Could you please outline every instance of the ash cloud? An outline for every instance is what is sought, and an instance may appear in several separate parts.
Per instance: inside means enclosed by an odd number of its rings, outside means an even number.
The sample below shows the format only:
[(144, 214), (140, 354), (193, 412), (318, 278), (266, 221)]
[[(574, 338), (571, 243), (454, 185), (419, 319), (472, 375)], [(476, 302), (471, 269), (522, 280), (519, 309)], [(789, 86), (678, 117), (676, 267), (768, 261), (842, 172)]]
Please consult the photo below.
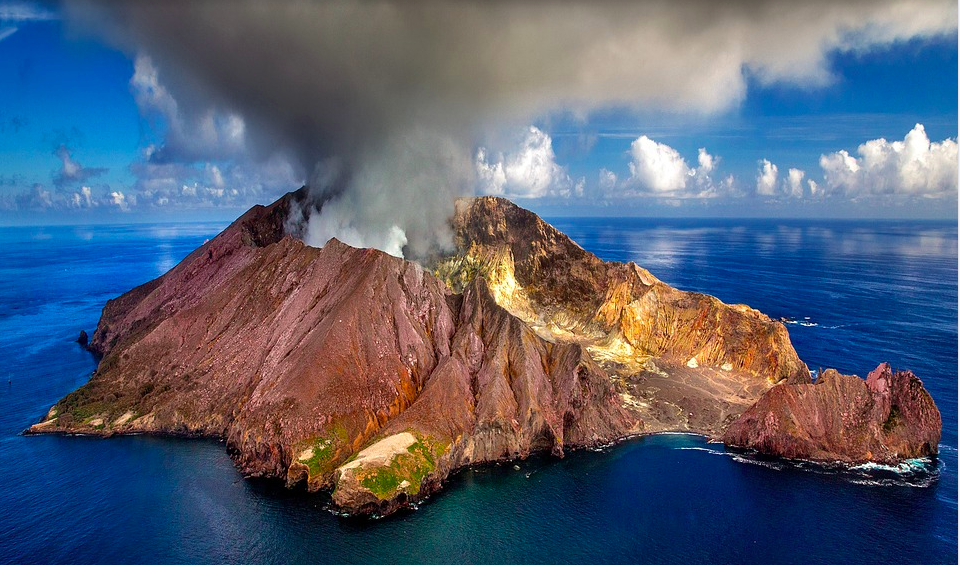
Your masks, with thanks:
[[(850, 52), (908, 38), (953, 32), (957, 26), (957, 3), (939, 0), (834, 2), (750, 1), (740, 3), (696, 1), (504, 2), (411, 0), (403, 1), (331, 2), (71, 2), (63, 6), (72, 23), (89, 26), (135, 54), (147, 55), (156, 74), (170, 98), (143, 101), (169, 107), (172, 99), (184, 125), (206, 116), (241, 116), (244, 124), (244, 155), (254, 160), (288, 154), (324, 208), (309, 215), (306, 241), (317, 245), (329, 234), (394, 251), (403, 238), (405, 252), (416, 255), (449, 241), (446, 224), (454, 196), (476, 190), (475, 147), (490, 147), (498, 135), (559, 111), (585, 116), (600, 108), (618, 107), (704, 113), (730, 108), (744, 97), (747, 73), (766, 83), (782, 81), (814, 87), (832, 81), (825, 57), (834, 50)], [(187, 129), (169, 135), (170, 149), (193, 138)]]

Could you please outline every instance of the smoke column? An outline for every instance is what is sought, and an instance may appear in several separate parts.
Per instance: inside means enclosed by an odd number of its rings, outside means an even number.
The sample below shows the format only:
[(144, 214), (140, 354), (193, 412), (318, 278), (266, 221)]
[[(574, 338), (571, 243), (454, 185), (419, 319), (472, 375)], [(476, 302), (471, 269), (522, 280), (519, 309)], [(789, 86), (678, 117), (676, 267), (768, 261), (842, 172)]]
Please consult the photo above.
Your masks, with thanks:
[(399, 0), (395, 1), (255, 2), (250, 1), (136, 2), (73, 2), (63, 5), (73, 25), (104, 36), (133, 55), (147, 55), (184, 113), (219, 108), (243, 117), (250, 159), (263, 159), (279, 150), (289, 154), (310, 184), (315, 203), (324, 203), (319, 213), (306, 209), (305, 241), (318, 246), (334, 235), (349, 243), (415, 256), (450, 243), (447, 222), (454, 196), (472, 193), (475, 176), (473, 155), (477, 144), (535, 120), (562, 112), (585, 117), (599, 108), (648, 109), (707, 114), (735, 106), (744, 96), (748, 74), (764, 83), (787, 82), (815, 87), (832, 81), (825, 59), (830, 51), (852, 52), (874, 44), (954, 31), (957, 26), (957, 3), (943, 0), (834, 2), (781, 0), (732, 2), (670, 0), (645, 2), (598, 1)]

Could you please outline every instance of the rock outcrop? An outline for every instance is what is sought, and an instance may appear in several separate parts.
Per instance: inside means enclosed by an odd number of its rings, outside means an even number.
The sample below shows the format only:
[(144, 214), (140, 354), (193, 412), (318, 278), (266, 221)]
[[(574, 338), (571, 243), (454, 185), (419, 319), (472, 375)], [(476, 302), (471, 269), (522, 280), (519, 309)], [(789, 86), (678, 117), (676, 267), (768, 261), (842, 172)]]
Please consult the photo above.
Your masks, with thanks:
[[(638, 434), (672, 430), (700, 433), (715, 438), (763, 395), (810, 381), (810, 375), (792, 347), (785, 326), (746, 306), (724, 304), (712, 296), (675, 290), (636, 265), (601, 261), (533, 214), (497, 197), (460, 200), (453, 221), (457, 250), (418, 265), (375, 250), (353, 248), (334, 239), (318, 250), (285, 233), (293, 210), (308, 196), (304, 188), (266, 207), (256, 206), (164, 275), (108, 302), (87, 348), (102, 358), (89, 382), (60, 401), (29, 433), (159, 433), (223, 438), (240, 471), (249, 476), (275, 477), (310, 490), (333, 489), (333, 501), (347, 512), (386, 513), (435, 491), (449, 474), (464, 465), (517, 458), (542, 450), (560, 456), (571, 449), (608, 443)], [(898, 417), (909, 427), (913, 416), (898, 402)], [(905, 443), (915, 439), (901, 431)]]
[(942, 425), (940, 413), (921, 381), (910, 371), (892, 371), (889, 364), (884, 363), (871, 372), (865, 380), (853, 375), (843, 375), (832, 369), (827, 370), (812, 384), (785, 384), (772, 388), (752, 407), (745, 412), (724, 432), (723, 441), (728, 445), (789, 458), (824, 461), (893, 463), (905, 459), (937, 455)]
[(687, 431), (715, 437), (776, 382), (810, 382), (810, 372), (796, 354), (784, 325), (745, 305), (728, 305), (711, 296), (674, 289), (634, 263), (605, 262), (588, 252), (533, 213), (494, 196), (459, 200), (454, 223), (457, 252), (433, 262), (434, 271), (456, 291), (477, 277), (486, 281), (496, 301), (549, 342), (580, 344), (614, 381), (624, 403), (643, 420), (646, 432)]
[(89, 337), (85, 330), (81, 330), (78, 337), (76, 341), (81, 347), (85, 349), (88, 348), (89, 342)]

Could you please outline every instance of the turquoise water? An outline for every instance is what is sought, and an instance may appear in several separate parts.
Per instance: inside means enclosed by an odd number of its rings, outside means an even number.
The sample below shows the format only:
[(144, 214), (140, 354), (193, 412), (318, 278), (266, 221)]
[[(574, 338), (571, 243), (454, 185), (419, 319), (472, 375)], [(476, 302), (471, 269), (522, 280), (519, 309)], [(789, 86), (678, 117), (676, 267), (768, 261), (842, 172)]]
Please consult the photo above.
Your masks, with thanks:
[(537, 456), (519, 464), (468, 469), (452, 478), (445, 491), (416, 509), (379, 521), (338, 518), (326, 510), (327, 497), (287, 491), (274, 482), (245, 480), (235, 470), (221, 442), (143, 437), (110, 439), (18, 436), (59, 398), (85, 381), (94, 367), (93, 359), (73, 342), (79, 329), (93, 330), (104, 301), (162, 273), (224, 226), (212, 224), (62, 228), (0, 228), (0, 417), (0, 562), (31, 563), (884, 563), (956, 563), (957, 548), (957, 228), (951, 224), (557, 219), (553, 224), (605, 259), (635, 260), (662, 279), (681, 288), (710, 292), (728, 302), (746, 302), (773, 316), (790, 318), (790, 334), (801, 357), (812, 367), (829, 366), (863, 375), (882, 360), (915, 370), (932, 393), (945, 418), (940, 460), (901, 472), (879, 469), (840, 470), (739, 457), (693, 436), (672, 435), (643, 438), (598, 452), (577, 452), (561, 460)]

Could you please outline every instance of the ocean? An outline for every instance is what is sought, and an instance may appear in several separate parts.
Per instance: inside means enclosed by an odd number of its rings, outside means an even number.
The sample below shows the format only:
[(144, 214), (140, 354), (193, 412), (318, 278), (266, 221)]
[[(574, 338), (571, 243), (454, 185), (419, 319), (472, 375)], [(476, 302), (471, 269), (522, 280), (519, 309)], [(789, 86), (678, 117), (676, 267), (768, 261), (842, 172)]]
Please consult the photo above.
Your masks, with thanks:
[(835, 469), (740, 456), (690, 434), (649, 436), (597, 451), (574, 452), (561, 460), (539, 455), (518, 463), (465, 469), (450, 480), (445, 490), (416, 508), (381, 520), (340, 518), (327, 510), (328, 496), (286, 490), (274, 481), (242, 479), (218, 441), (137, 436), (106, 439), (19, 435), (61, 397), (86, 381), (96, 365), (74, 341), (81, 329), (93, 332), (105, 301), (163, 273), (226, 225), (206, 224), (0, 228), (0, 563), (214, 563), (524, 563), (774, 564), (783, 563), (957, 563), (958, 265), (956, 223), (871, 221), (581, 219), (556, 218), (551, 223), (605, 260), (634, 261), (675, 287), (713, 294), (728, 303), (746, 303), (786, 322), (799, 356), (814, 370), (830, 367), (863, 376), (881, 361), (916, 372), (937, 402), (944, 421), (940, 458), (921, 469)]

